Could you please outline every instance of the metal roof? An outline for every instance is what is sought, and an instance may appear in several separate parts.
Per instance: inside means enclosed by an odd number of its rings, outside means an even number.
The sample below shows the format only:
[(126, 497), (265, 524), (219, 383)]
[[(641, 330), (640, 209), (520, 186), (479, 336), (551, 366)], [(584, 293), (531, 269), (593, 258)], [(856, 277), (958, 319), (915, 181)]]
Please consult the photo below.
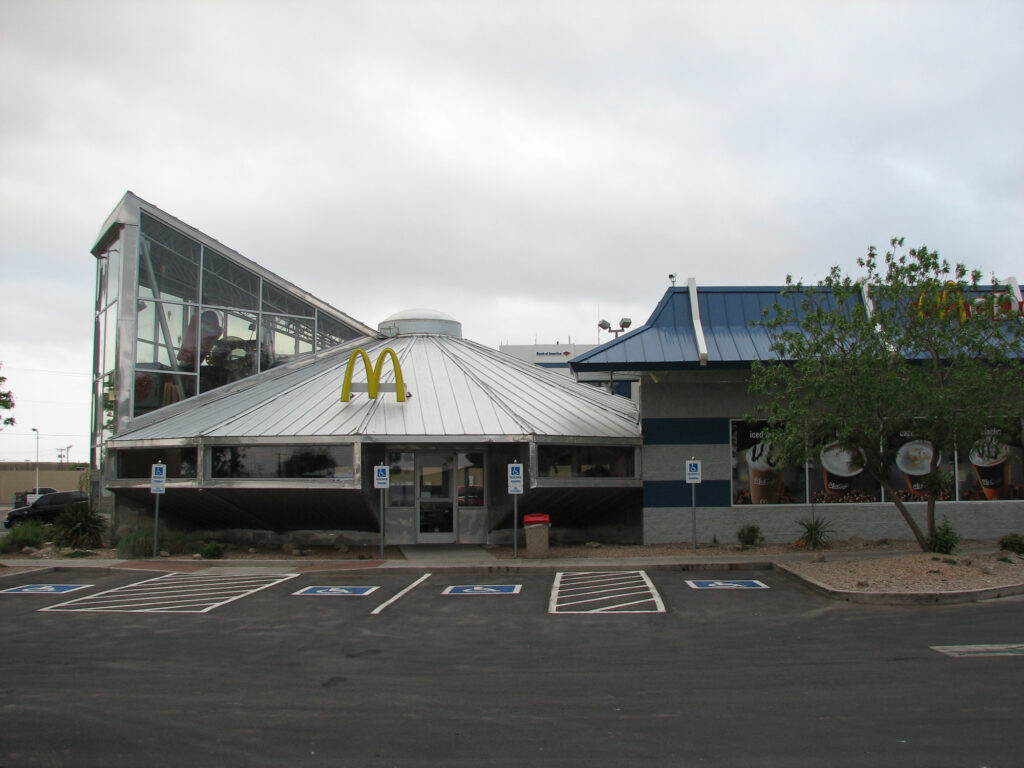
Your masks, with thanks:
[[(576, 371), (633, 371), (686, 369), (703, 367), (748, 367), (752, 361), (775, 359), (770, 340), (764, 328), (753, 324), (777, 303), (793, 310), (798, 319), (801, 315), (798, 295), (783, 295), (783, 287), (697, 287), (692, 279), (688, 285), (669, 289), (644, 325), (574, 359), (569, 365)], [(815, 288), (826, 302), (832, 300), (827, 288)]]
[[(692, 277), (686, 285), (669, 289), (644, 325), (573, 359), (569, 366), (578, 373), (604, 371), (663, 371), (695, 369), (705, 366), (712, 368), (748, 368), (752, 362), (778, 359), (766, 330), (757, 323), (777, 304), (792, 312), (791, 329), (798, 330), (804, 317), (801, 292), (779, 286), (759, 287), (698, 287)], [(815, 285), (816, 305), (832, 311), (839, 310), (830, 288)], [(1008, 278), (1004, 289), (1009, 300), (1024, 311), (1020, 287), (1015, 279)], [(968, 301), (996, 290), (993, 286), (981, 286), (965, 294)], [(849, 312), (854, 304), (864, 306), (867, 298), (863, 290), (845, 309)], [(872, 299), (868, 299), (867, 312), (871, 312)]]
[[(636, 403), (455, 336), (415, 332), (390, 338), (366, 337), (310, 356), (140, 417), (111, 441), (112, 448), (138, 441), (204, 438), (357, 438), (448, 442), (465, 441), (514, 441), (532, 438), (640, 439)], [(394, 392), (380, 392), (375, 400), (355, 390), (348, 403), (339, 400), (349, 360), (355, 349), (364, 349), (374, 364), (386, 347), (395, 350), (409, 397), (399, 403)], [(351, 376), (354, 384), (367, 384), (367, 373), (358, 356)], [(381, 384), (394, 384), (395, 372), (385, 357), (380, 378)]]

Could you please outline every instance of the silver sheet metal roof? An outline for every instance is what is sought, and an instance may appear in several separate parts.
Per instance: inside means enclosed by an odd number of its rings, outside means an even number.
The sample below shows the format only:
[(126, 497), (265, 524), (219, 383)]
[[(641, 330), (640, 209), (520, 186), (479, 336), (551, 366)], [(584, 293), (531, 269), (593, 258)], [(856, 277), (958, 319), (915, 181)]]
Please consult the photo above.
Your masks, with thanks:
[[(208, 438), (251, 438), (256, 439), (360, 437), (397, 442), (406, 439), (422, 442), (509, 441), (537, 438), (639, 439), (638, 413), (635, 402), (538, 367), (473, 342), (449, 335), (413, 333), (389, 338), (368, 337), (336, 347), (140, 417), (112, 441), (112, 447), (126, 447), (138, 441)], [(363, 348), (374, 364), (383, 349), (392, 348), (398, 357), (409, 398), (399, 403), (394, 392), (380, 392), (375, 400), (365, 392), (354, 392), (347, 403), (340, 401), (345, 371), (355, 348)], [(382, 364), (381, 384), (394, 383), (396, 377), (389, 361)], [(353, 384), (368, 382), (363, 363), (353, 366)]]

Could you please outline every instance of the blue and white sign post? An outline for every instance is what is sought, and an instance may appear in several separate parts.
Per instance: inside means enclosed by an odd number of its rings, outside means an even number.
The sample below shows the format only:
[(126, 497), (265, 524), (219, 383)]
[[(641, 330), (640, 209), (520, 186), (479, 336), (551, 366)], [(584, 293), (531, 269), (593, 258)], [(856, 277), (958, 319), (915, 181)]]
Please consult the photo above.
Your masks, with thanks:
[(389, 471), (390, 467), (382, 463), (374, 467), (374, 488), (380, 489), (380, 559), (384, 561), (385, 533), (385, 491), (389, 488), (390, 482)]
[(513, 496), (513, 536), (514, 558), (518, 558), (518, 496), (523, 494), (524, 490), (523, 471), (523, 465), (519, 463), (511, 463), (507, 465), (508, 467), (508, 493)]
[(701, 483), (702, 470), (701, 461), (691, 457), (686, 466), (686, 481), (691, 487), (691, 521), (693, 548), (695, 554), (697, 551), (696, 505), (695, 502), (695, 493), (696, 485)]
[(155, 495), (154, 538), (153, 558), (158, 557), (159, 520), (159, 505), (161, 496), (165, 493), (166, 469), (166, 465), (161, 462), (151, 465), (151, 493)]

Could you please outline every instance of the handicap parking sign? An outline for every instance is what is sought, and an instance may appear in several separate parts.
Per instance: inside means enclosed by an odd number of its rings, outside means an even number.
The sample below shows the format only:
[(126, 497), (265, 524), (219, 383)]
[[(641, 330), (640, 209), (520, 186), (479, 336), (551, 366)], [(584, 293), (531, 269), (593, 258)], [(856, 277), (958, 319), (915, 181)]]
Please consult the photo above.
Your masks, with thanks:
[(30, 584), (3, 590), (0, 593), (9, 594), (62, 594), (92, 586), (94, 585), (64, 584)]

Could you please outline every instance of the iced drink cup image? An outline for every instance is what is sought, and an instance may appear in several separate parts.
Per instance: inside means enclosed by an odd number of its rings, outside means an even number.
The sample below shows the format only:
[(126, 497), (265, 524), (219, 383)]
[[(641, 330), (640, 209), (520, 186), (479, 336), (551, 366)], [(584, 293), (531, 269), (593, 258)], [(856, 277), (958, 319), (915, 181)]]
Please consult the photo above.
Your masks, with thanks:
[(933, 445), (929, 441), (921, 440), (913, 440), (904, 444), (897, 453), (896, 462), (898, 468), (903, 474), (909, 489), (912, 493), (921, 494), (924, 490), (924, 478), (931, 470), (931, 464), (934, 451)]
[(985, 440), (975, 445), (970, 455), (970, 461), (986, 499), (1004, 499), (1009, 485), (1009, 464), (1008, 460), (1009, 450), (1005, 444), (992, 440)]
[(853, 489), (857, 476), (862, 472), (862, 468), (855, 465), (854, 460), (854, 453), (844, 448), (838, 443), (832, 443), (824, 448), (821, 452), (820, 457), (823, 470), (823, 479), (825, 491), (830, 495), (841, 496), (849, 492)]
[(779, 503), (782, 494), (784, 477), (782, 472), (777, 468), (770, 454), (770, 446), (766, 443), (760, 442), (748, 449), (746, 457), (748, 466), (751, 500), (752, 504), (774, 504)]

